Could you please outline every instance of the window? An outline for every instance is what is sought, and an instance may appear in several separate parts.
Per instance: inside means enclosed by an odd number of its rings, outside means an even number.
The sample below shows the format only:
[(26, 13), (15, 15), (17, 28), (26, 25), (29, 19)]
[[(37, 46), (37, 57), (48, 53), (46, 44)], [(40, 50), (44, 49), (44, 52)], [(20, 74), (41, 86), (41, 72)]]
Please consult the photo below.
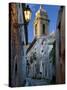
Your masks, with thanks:
[(35, 35), (37, 35), (37, 24), (35, 24)]
[(46, 65), (45, 72), (45, 76), (47, 76), (47, 63)]
[(17, 75), (17, 62), (15, 65), (15, 75)]
[(43, 51), (44, 50), (40, 51), (43, 52)]
[(44, 39), (43, 39), (41, 44), (43, 45), (44, 41)]
[(45, 34), (45, 24), (43, 24), (43, 34)]

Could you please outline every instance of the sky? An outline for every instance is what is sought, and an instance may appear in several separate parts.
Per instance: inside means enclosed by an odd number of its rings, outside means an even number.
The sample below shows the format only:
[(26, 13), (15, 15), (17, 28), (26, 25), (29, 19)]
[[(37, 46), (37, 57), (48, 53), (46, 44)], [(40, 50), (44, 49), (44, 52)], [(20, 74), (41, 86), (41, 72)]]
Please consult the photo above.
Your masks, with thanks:
[[(46, 11), (48, 15), (49, 21), (50, 19), (49, 26), (49, 32), (51, 32), (56, 31), (56, 27), (57, 19), (59, 8), (61, 6), (53, 5), (43, 5), (43, 6)], [(33, 25), (35, 17), (36, 12), (39, 10), (40, 6), (40, 4), (28, 4), (32, 12), (31, 20), (30, 21), (28, 25), (28, 42), (32, 42), (34, 38), (33, 31), (34, 33), (34, 25)]]

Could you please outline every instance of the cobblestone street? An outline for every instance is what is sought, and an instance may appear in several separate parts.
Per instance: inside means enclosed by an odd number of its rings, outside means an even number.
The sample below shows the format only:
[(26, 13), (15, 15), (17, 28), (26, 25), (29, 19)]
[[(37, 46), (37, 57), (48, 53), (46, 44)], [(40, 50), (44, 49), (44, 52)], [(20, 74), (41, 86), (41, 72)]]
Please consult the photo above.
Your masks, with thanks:
[(45, 85), (50, 84), (50, 80), (44, 79), (35, 79), (27, 78), (26, 81), (26, 86), (34, 86), (41, 85)]

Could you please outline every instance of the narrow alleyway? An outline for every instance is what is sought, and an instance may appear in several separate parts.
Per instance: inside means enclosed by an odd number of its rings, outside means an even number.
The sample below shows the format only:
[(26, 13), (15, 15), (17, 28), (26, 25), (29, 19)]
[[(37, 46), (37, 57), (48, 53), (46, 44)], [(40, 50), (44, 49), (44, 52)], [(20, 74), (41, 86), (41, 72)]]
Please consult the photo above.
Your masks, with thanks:
[(41, 85), (45, 85), (50, 84), (50, 80), (44, 79), (35, 79), (27, 78), (26, 81), (26, 86), (34, 86)]

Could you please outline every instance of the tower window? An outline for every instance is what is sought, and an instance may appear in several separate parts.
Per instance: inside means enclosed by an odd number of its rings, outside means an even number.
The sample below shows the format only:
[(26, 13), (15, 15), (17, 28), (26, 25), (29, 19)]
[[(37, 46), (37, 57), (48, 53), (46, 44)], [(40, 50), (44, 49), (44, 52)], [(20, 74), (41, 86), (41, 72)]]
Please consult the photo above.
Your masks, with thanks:
[(17, 62), (15, 65), (15, 73), (17, 76)]
[(37, 23), (35, 26), (35, 35), (37, 35)]
[(43, 24), (43, 34), (45, 34), (45, 24)]
[(43, 52), (43, 51), (44, 50), (40, 51)]

